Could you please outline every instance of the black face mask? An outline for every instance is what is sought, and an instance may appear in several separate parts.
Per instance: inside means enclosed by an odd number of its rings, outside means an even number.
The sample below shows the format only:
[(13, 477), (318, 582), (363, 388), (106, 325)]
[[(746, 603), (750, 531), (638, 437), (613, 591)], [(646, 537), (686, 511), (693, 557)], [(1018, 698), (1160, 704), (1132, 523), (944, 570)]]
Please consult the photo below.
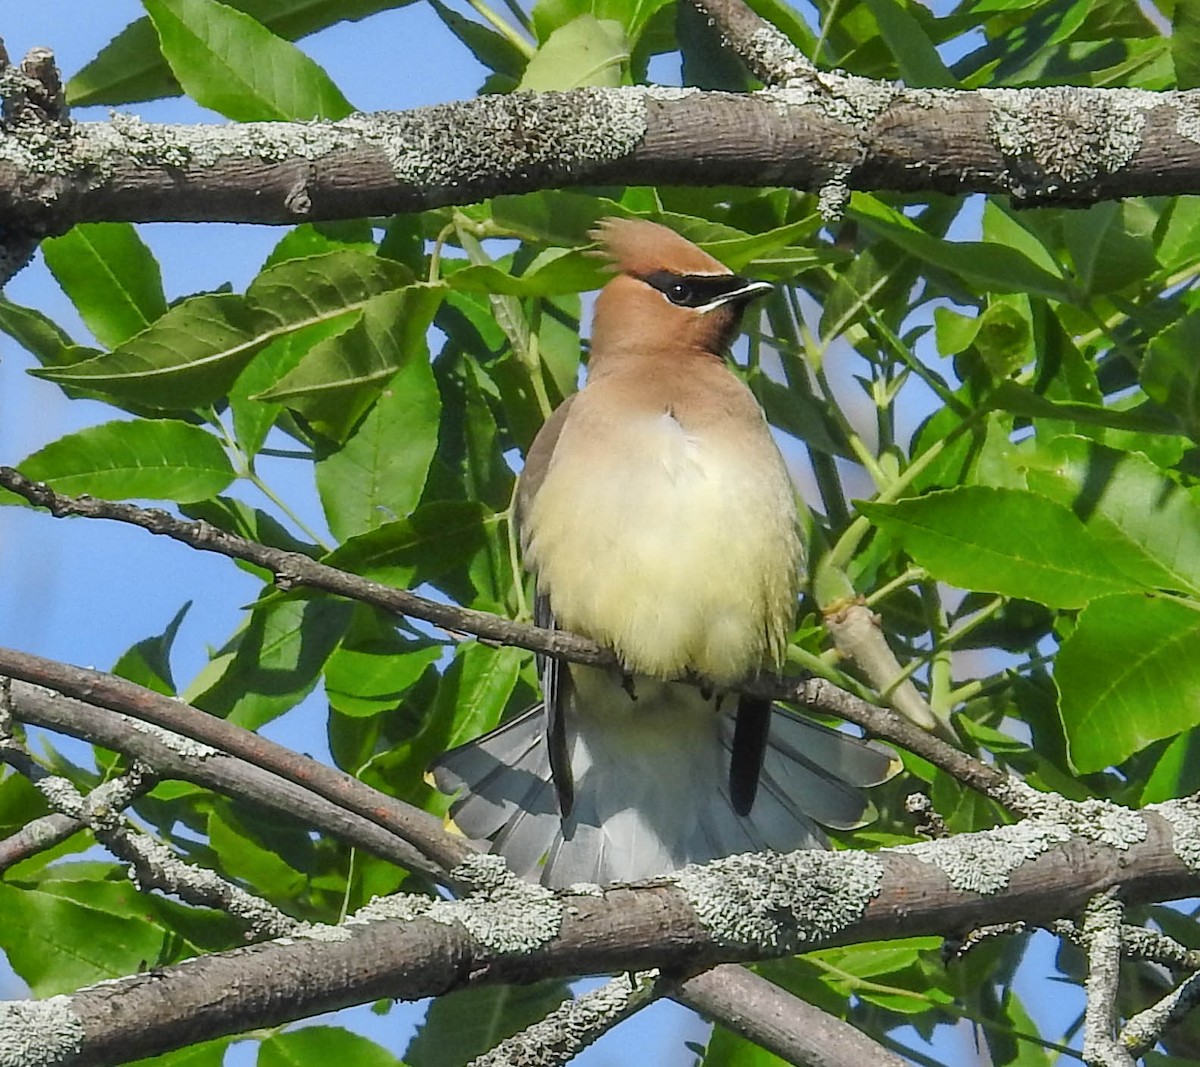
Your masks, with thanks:
[[(663, 294), (672, 303), (679, 306), (698, 309), (707, 307), (752, 285), (748, 279), (735, 275), (683, 275), (665, 271), (658, 271), (640, 277), (648, 284)], [(746, 296), (755, 296), (758, 292), (751, 292)]]

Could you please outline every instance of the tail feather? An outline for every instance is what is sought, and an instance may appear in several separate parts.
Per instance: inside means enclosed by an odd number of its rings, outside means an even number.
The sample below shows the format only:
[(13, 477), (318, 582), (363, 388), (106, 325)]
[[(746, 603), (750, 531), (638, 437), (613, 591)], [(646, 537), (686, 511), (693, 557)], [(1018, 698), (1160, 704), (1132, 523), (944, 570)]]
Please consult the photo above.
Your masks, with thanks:
[(825, 769), (842, 780), (866, 787), (881, 784), (895, 775), (902, 765), (893, 750), (877, 742), (868, 742), (818, 723), (776, 704), (771, 723), (771, 748), (791, 759), (800, 759)]
[(493, 836), (517, 816), (529, 811), (538, 814), (557, 814), (557, 808), (543, 796), (550, 778), (549, 761), (545, 743), (540, 704), (480, 738), (445, 753), (433, 766), (434, 781), (440, 791), (451, 794), (466, 789), (452, 808), (452, 816), (460, 829), (470, 837), (485, 839)]
[(755, 805), (749, 816), (756, 838), (762, 842), (755, 846), (781, 852), (802, 848), (823, 849), (828, 847), (828, 839), (817, 824), (817, 820), (785, 790), (781, 789), (775, 778), (770, 773), (763, 773)]
[(541, 704), (492, 732), (439, 758), (434, 771), (437, 786), (447, 792), (466, 789), (450, 810), (456, 823), (469, 837), (490, 840), (492, 851), (503, 854), (515, 872), (556, 888), (582, 882), (635, 881), (663, 874), (684, 865), (746, 851), (828, 847), (821, 826), (847, 830), (869, 821), (875, 810), (859, 789), (887, 780), (899, 766), (891, 750), (824, 727), (782, 708), (773, 707), (760, 787), (749, 814), (737, 815), (730, 793), (730, 755), (736, 723), (731, 708), (718, 710), (694, 688), (665, 683), (655, 690), (639, 682), (637, 700), (622, 693), (600, 708), (594, 688), (586, 704), (576, 692), (566, 721), (575, 789), (574, 809), (561, 817), (552, 778)]

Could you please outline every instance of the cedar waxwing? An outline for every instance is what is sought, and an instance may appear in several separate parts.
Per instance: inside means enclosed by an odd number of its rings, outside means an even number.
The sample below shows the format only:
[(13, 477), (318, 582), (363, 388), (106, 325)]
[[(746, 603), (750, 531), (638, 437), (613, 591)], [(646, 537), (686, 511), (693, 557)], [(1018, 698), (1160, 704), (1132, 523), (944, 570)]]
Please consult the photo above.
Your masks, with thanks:
[[(435, 763), (434, 780), (446, 793), (466, 788), (451, 810), (455, 824), (470, 838), (488, 839), (515, 872), (553, 887), (638, 880), (736, 852), (828, 846), (822, 826), (847, 830), (867, 822), (874, 812), (857, 788), (886, 781), (899, 766), (892, 751), (814, 723), (766, 701), (736, 696), (737, 683), (782, 666), (795, 612), (803, 562), (793, 486), (761, 408), (723, 358), (746, 304), (772, 286), (739, 277), (681, 235), (649, 221), (605, 219), (595, 233), (617, 272), (596, 301), (587, 384), (552, 413), (529, 450), (518, 488), (518, 512), (525, 563), (537, 578), (536, 622), (589, 637), (615, 651), (625, 671), (595, 669), (548, 659), (541, 664), (544, 702), (484, 737), (445, 754)], [(704, 678), (708, 689), (672, 681), (688, 673)]]

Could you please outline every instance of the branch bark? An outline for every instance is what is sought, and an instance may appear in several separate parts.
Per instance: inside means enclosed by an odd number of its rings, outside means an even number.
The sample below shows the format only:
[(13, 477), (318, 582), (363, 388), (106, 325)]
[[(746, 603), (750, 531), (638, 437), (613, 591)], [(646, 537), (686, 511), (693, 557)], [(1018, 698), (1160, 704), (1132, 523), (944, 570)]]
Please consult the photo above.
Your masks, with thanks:
[(794, 996), (768, 980), (742, 967), (721, 965), (681, 983), (675, 997), (701, 1013), (717, 1018), (727, 1027), (792, 1063), (806, 1067), (862, 1067), (865, 1063), (877, 1067), (908, 1067), (905, 1061), (864, 1034), (852, 1025)]
[(472, 846), (463, 838), (446, 833), (437, 817), (382, 794), (347, 774), (317, 762), (237, 726), (115, 676), (11, 650), (0, 650), (0, 675), (37, 685), (44, 685), (68, 696), (112, 710), (224, 751), (298, 785), (391, 832), (434, 861), (444, 871), (450, 871), (474, 853)]
[[(935, 842), (878, 851), (805, 852), (779, 856), (736, 856), (640, 887), (556, 894), (499, 876), (483, 894), (456, 903), (406, 895), (371, 905), (347, 924), (200, 958), (176, 966), (87, 988), (50, 1002), (0, 1006), (0, 1063), (17, 1014), (41, 1035), (42, 1045), (25, 1047), (23, 1064), (102, 1067), (184, 1046), (195, 1040), (281, 1023), (381, 997), (417, 999), (474, 983), (509, 982), (648, 969), (693, 973), (719, 963), (758, 959), (838, 944), (932, 934), (956, 936), (978, 925), (1022, 919), (1041, 924), (1083, 909), (1089, 899), (1116, 885), (1127, 902), (1174, 899), (1200, 893), (1200, 873), (1179, 857), (1200, 855), (1200, 804), (1190, 799), (1123, 816), (1130, 839), (1141, 829), (1141, 840), (1084, 836), (1061, 824), (1032, 821)], [(464, 880), (486, 885), (492, 857), (478, 857), (465, 865)], [(69, 1054), (53, 1042), (64, 1033), (72, 1036)]]
[[(445, 872), (392, 832), (301, 786), (214, 748), (197, 743), (179, 734), (154, 728), (137, 720), (29, 683), (14, 681), (10, 687), (13, 717), (25, 723), (63, 733), (149, 763), (163, 777), (191, 782), (298, 820), (401, 867), (439, 877)], [(49, 835), (67, 827), (56, 820), (62, 817), (46, 816), (45, 837), (29, 843), (24, 836), (34, 824), (0, 843), (0, 868), (52, 845), (59, 839)], [(10, 860), (8, 850), (16, 840), (22, 847)], [(68, 820), (72, 833), (84, 826), (77, 820)]]
[[(212, 221), (284, 223), (411, 212), (499, 195), (580, 185), (643, 184), (786, 186), (821, 192), (834, 210), (848, 189), (1007, 194), (1025, 202), (1056, 203), (1200, 191), (1200, 93), (1069, 87), (961, 90), (908, 88), (837, 73), (824, 73), (746, 95), (651, 87), (589, 88), (560, 93), (514, 93), (410, 110), (356, 115), (339, 122), (172, 126), (117, 115), (111, 122), (66, 124), (49, 136), (46, 124), (10, 122), (0, 128), (0, 220), (36, 233), (62, 232), (77, 221)], [(0, 103), (13, 95), (0, 83)]]

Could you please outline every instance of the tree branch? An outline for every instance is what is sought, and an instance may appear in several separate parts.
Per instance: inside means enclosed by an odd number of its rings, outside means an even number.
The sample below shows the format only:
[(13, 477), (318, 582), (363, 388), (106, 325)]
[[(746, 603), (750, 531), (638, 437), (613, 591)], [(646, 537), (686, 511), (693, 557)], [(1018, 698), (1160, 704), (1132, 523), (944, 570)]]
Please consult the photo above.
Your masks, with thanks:
[(86, 827), (83, 821), (53, 812), (28, 823), (19, 830), (0, 840), (0, 874), (20, 862), (55, 846)]
[[(12, 715), (22, 722), (60, 732), (136, 758), (154, 767), (161, 777), (188, 781), (298, 820), (404, 868), (443, 878), (445, 873), (399, 837), (374, 822), (357, 815), (299, 785), (213, 748), (98, 706), (73, 699), (35, 685), (17, 681), (11, 685)], [(10, 843), (31, 828), (0, 842), (0, 858)], [(78, 829), (83, 825), (72, 819)]]
[(15, 738), (0, 739), (0, 759), (28, 778), (56, 810), (90, 828), (96, 840), (118, 858), (130, 863), (130, 875), (138, 890), (157, 889), (172, 894), (190, 904), (220, 909), (243, 921), (256, 937), (281, 936), (297, 929), (301, 924), (272, 905), (220, 877), (213, 871), (185, 863), (165, 847), (131, 825), (119, 813), (155, 784), (153, 769), (137, 761), (127, 773), (110, 780), (84, 797), (68, 779), (43, 771)]
[[(878, 851), (802, 852), (781, 856), (735, 856), (640, 887), (556, 893), (512, 879), (494, 857), (472, 857), (455, 876), (485, 890), (461, 902), (405, 895), (375, 902), (344, 925), (196, 959), (148, 974), (103, 983), (49, 1002), (0, 1006), (0, 1043), (7, 1023), (33, 1028), (29, 1015), (44, 1012), (46, 1025), (35, 1027), (46, 1046), (30, 1047), (22, 1064), (101, 1067), (167, 1051), (197, 1040), (287, 1021), (383, 997), (417, 999), (474, 983), (515, 982), (652, 968), (691, 974), (721, 962), (758, 959), (839, 944), (933, 934), (952, 936), (988, 923), (1025, 919), (1039, 924), (1081, 909), (1097, 894), (1117, 885), (1127, 902), (1174, 899), (1200, 893), (1200, 872), (1179, 857), (1200, 855), (1200, 803), (1174, 801), (1140, 813), (1128, 812), (1124, 844), (1094, 828), (1087, 838), (1060, 824), (1031, 821), (950, 839)], [(70, 1055), (53, 1043), (65, 1034), (72, 1036)]]
[[(44, 48), (33, 48), (19, 66), (12, 65), (2, 41), (0, 43), (0, 169), (4, 153), (5, 138), (16, 135), (26, 141), (40, 140), (53, 144), (67, 133), (68, 123), (64, 93), (51, 50)], [(0, 229), (0, 288), (28, 262), (45, 233), (45, 219), (28, 219), (22, 222), (6, 219)]]
[(852, 1025), (810, 1004), (744, 967), (726, 964), (715, 967), (682, 983), (674, 996), (699, 1012), (718, 1019), (723, 1025), (792, 1063), (808, 1067), (862, 1067), (865, 1063), (878, 1067), (907, 1067), (905, 1061), (864, 1034)]
[(1087, 951), (1088, 967), (1084, 1021), (1083, 1059), (1091, 1067), (1135, 1067), (1132, 1055), (1116, 1040), (1117, 1018), (1117, 1001), (1120, 967), (1121, 931), (1124, 906), (1112, 890), (1108, 890), (1090, 900), (1085, 908), (1081, 930), (1082, 939)]
[(511, 1067), (514, 1063), (532, 1067), (556, 1067), (569, 1062), (577, 1054), (617, 1025), (660, 997), (662, 983), (656, 970), (618, 975), (602, 987), (567, 1000), (544, 1018), (471, 1061), (469, 1067)]
[[(72, 123), (48, 136), (45, 124), (14, 121), (0, 128), (0, 220), (35, 233), (63, 231), (77, 221), (215, 221), (284, 223), (410, 212), (504, 194), (588, 184), (779, 185), (823, 192), (832, 211), (849, 189), (1005, 193), (1024, 201), (1068, 203), (1125, 196), (1196, 192), (1200, 187), (1200, 93), (1066, 87), (973, 90), (913, 89), (838, 73), (821, 73), (818, 87), (802, 78), (758, 93), (734, 94), (650, 87), (588, 88), (559, 93), (518, 92), (398, 112), (362, 114), (337, 122), (169, 126), (118, 115), (109, 123)], [(21, 97), (9, 83), (0, 83), (0, 105)]]
[(438, 818), (386, 795), (342, 772), (326, 766), (235, 725), (110, 674), (68, 665), (13, 650), (0, 649), (0, 675), (47, 687), (80, 700), (113, 710), (222, 750), (298, 785), (396, 834), (449, 872), (474, 852), (469, 842), (445, 832)]
[[(525, 625), (484, 612), (433, 601), (323, 564), (304, 555), (265, 546), (218, 529), (209, 524), (178, 519), (165, 511), (87, 497), (73, 497), (55, 492), (49, 486), (31, 481), (13, 468), (0, 466), (0, 485), (58, 517), (73, 516), (121, 521), (176, 540), (192, 547), (252, 563), (274, 574), (280, 588), (305, 586), (364, 602), (386, 611), (427, 621), (452, 631), (472, 633), (482, 638), (593, 666), (618, 667), (615, 655), (592, 641), (566, 632)], [(1009, 807), (1019, 800), (1006, 775), (905, 721), (900, 715), (862, 700), (822, 679), (790, 680), (760, 678), (741, 687), (744, 692), (834, 715), (860, 726), (870, 734), (902, 746), (955, 776), (958, 780)], [(59, 687), (40, 678), (28, 678), (35, 683)], [(186, 729), (167, 727), (192, 737)], [(701, 685), (703, 679), (683, 679)]]
[(696, 9), (710, 18), (720, 32), (725, 42), (754, 76), (767, 85), (780, 85), (795, 81), (809, 84), (816, 90), (821, 89), (821, 76), (812, 62), (776, 27), (762, 18), (741, 0), (689, 0)]

